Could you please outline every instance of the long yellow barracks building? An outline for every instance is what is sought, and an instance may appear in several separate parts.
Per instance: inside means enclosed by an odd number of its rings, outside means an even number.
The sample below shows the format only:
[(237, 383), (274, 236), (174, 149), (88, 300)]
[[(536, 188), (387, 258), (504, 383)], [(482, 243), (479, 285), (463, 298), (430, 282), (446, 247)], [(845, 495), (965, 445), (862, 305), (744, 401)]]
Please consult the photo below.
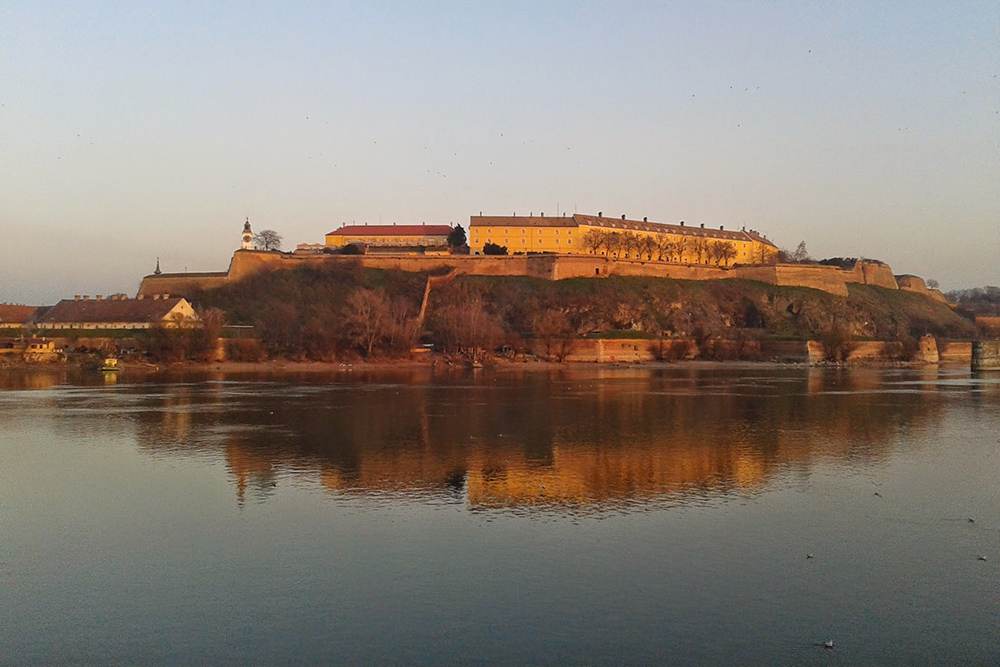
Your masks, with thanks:
[(600, 213), (596, 216), (576, 214), (570, 217), (522, 216), (474, 216), (470, 217), (469, 244), (471, 254), (484, 254), (484, 246), (488, 243), (506, 247), (509, 254), (548, 252), (576, 254), (596, 254), (625, 259), (646, 259), (691, 264), (723, 265), (742, 264), (763, 264), (773, 262), (778, 249), (770, 240), (755, 231), (714, 229), (697, 226), (690, 226), (650, 222), (645, 218), (641, 221), (605, 217)]

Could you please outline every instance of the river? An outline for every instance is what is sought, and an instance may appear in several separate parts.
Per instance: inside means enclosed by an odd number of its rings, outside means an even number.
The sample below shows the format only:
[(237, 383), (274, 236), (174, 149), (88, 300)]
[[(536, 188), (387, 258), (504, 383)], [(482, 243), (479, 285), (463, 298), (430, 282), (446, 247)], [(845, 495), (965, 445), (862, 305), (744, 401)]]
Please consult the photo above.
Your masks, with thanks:
[(261, 375), (200, 372), (119, 378), (67, 373), (0, 373), (0, 660), (4, 664), (796, 664), (893, 665), (998, 663), (1000, 647), (1000, 376), (949, 369), (872, 369), (679, 365), (664, 367), (451, 371), (421, 369)]

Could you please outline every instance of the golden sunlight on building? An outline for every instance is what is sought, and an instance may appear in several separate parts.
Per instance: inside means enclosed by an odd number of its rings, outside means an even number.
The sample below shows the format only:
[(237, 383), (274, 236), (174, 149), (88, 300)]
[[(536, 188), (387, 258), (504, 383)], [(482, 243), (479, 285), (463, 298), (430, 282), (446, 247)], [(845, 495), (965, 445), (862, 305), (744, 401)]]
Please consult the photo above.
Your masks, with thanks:
[(474, 216), (470, 218), (469, 246), (472, 254), (483, 254), (487, 243), (507, 248), (508, 254), (533, 253), (592, 254), (624, 259), (671, 262), (679, 264), (725, 266), (736, 264), (768, 264), (776, 260), (777, 247), (764, 236), (753, 230), (731, 230), (686, 226), (683, 222), (677, 225), (608, 217), (576, 214), (562, 217), (530, 216)]

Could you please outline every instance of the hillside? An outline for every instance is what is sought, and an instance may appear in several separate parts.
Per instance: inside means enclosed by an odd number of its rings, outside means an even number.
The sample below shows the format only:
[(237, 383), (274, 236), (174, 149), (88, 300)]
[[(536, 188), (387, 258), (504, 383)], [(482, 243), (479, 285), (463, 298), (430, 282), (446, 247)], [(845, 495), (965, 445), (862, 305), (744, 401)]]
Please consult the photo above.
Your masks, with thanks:
[(238, 283), (203, 292), (192, 297), (198, 307), (222, 309), (229, 324), (254, 325), (255, 334), (270, 353), (304, 358), (327, 359), (356, 355), (401, 352), (418, 340), (463, 348), (463, 336), (484, 347), (538, 335), (581, 336), (614, 335), (727, 339), (735, 337), (817, 339), (835, 330), (850, 338), (897, 340), (929, 333), (942, 338), (974, 338), (975, 326), (945, 305), (918, 294), (866, 285), (851, 285), (848, 298), (802, 287), (784, 287), (746, 280), (690, 281), (642, 277), (580, 278), (553, 281), (524, 277), (459, 276), (449, 284), (433, 289), (423, 330), (414, 326), (428, 274), (380, 270), (340, 264), (328, 267), (307, 267), (256, 275)]

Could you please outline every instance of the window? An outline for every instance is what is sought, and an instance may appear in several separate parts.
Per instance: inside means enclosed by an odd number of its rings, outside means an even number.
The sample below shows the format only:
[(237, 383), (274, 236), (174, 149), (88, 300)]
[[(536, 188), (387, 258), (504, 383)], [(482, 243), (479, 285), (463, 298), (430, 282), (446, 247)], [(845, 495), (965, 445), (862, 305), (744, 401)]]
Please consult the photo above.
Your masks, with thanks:
[(571, 244), (572, 243), (572, 239), (568, 239), (567, 242), (567, 244)]
[(521, 242), (522, 244), (526, 244), (526, 240), (524, 239), (522, 239)]

